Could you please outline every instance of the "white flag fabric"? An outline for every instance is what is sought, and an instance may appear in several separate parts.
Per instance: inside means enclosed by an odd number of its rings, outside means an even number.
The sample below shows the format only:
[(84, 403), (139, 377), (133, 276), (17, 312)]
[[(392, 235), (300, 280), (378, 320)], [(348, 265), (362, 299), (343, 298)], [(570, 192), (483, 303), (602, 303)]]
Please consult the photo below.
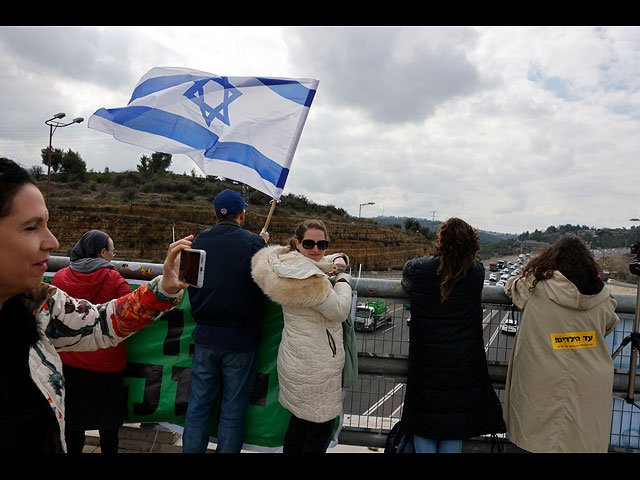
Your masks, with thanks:
[(117, 140), (167, 154), (187, 154), (205, 174), (224, 177), (244, 183), (276, 199), (280, 198), (289, 173), (295, 151), (319, 82), (314, 79), (297, 79), (266, 77), (226, 77), (190, 69), (166, 67), (156, 67), (147, 72), (138, 82), (126, 107), (109, 109), (101, 108), (89, 118), (88, 127), (112, 135)]

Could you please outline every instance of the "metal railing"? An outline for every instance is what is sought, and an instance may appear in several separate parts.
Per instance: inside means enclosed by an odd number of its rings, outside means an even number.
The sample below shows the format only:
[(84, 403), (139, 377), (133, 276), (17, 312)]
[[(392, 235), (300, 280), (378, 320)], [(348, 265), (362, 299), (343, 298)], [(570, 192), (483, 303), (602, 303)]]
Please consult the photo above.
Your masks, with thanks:
[[(358, 382), (346, 392), (344, 421), (340, 435), (340, 443), (383, 448), (389, 430), (401, 417), (408, 366), (409, 323), (410, 319), (409, 298), (402, 288), (399, 280), (367, 278), (353, 279), (352, 285), (361, 301), (384, 301), (388, 303), (392, 321), (373, 332), (357, 332), (358, 360)], [(501, 326), (506, 316), (511, 314), (511, 302), (501, 287), (485, 286), (482, 295), (486, 352), (489, 374), (499, 398), (503, 400), (512, 336), (502, 334)], [(629, 391), (629, 378), (630, 348), (625, 348), (614, 360), (615, 367), (612, 403), (611, 452), (624, 451), (640, 451), (640, 410), (624, 401)], [(614, 333), (606, 337), (612, 353), (633, 330), (636, 295), (614, 294), (617, 304), (616, 311), (621, 319)], [(162, 273), (162, 265), (136, 262), (112, 261), (117, 268), (127, 280), (149, 280)], [(487, 438), (464, 440), (463, 452), (486, 452), (493, 448)], [(51, 257), (48, 270), (55, 271), (70, 264), (68, 257)], [(640, 379), (635, 378), (633, 392), (640, 393)], [(512, 447), (506, 440), (502, 447), (508, 452)]]

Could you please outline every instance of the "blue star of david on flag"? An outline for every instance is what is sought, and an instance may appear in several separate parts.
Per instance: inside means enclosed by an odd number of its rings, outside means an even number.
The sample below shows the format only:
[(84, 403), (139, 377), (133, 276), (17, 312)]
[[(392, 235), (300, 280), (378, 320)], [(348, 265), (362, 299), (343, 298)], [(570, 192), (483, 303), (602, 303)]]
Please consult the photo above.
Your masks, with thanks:
[[(199, 107), (207, 126), (210, 126), (213, 119), (216, 118), (230, 127), (228, 110), (229, 104), (243, 94), (224, 79), (220, 80), (211, 78), (202, 80), (195, 81), (193, 85), (183, 95), (192, 101)], [(211, 81), (215, 81), (223, 86), (223, 101), (215, 107), (212, 107), (206, 103), (205, 99), (204, 86)]]
[(229, 178), (253, 187), (277, 200), (281, 196), (306, 119), (318, 85), (316, 79), (294, 79), (274, 77), (227, 77), (185, 68), (159, 67), (150, 70), (138, 82), (126, 107), (109, 109), (101, 108), (89, 118), (88, 127), (111, 135), (117, 140), (168, 154), (185, 154), (193, 160), (204, 174)]

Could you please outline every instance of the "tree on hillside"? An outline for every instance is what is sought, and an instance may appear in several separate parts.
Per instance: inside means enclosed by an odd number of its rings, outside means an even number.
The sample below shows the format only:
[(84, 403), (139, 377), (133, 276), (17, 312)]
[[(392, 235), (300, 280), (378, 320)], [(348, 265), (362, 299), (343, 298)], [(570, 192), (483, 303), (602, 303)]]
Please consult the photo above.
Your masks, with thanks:
[(41, 178), (43, 174), (43, 170), (42, 166), (38, 165), (35, 165), (29, 168), (30, 175), (31, 174), (37, 181)]
[[(70, 149), (65, 152), (61, 149), (57, 148), (51, 150), (51, 168), (54, 173), (59, 173), (64, 174), (60, 177), (62, 181), (77, 180), (83, 181), (86, 177), (86, 164), (78, 152), (75, 152)], [(41, 150), (42, 163), (47, 166), (49, 162), (49, 146)]]
[[(64, 154), (63, 150), (59, 148), (55, 148), (51, 150), (51, 160), (50, 158), (51, 165), (51, 169), (53, 173), (57, 173), (62, 163), (62, 158)], [(41, 152), (42, 164), (49, 166), (49, 147), (47, 147), (43, 149), (42, 148)]]
[(137, 168), (140, 173), (146, 176), (152, 176), (156, 174), (165, 174), (171, 163), (172, 159), (172, 155), (159, 152), (154, 152), (150, 157), (145, 155), (141, 156), (140, 163)]
[(420, 224), (419, 220), (412, 218), (407, 218), (404, 223), (405, 232), (409, 233), (418, 234), (424, 237), (424, 239), (430, 241), (435, 239), (436, 237), (435, 233), (431, 231), (428, 227), (425, 227)]
[(61, 166), (61, 171), (64, 175), (64, 180), (77, 180), (84, 181), (86, 177), (86, 162), (81, 158), (80, 154), (69, 149), (63, 156)]

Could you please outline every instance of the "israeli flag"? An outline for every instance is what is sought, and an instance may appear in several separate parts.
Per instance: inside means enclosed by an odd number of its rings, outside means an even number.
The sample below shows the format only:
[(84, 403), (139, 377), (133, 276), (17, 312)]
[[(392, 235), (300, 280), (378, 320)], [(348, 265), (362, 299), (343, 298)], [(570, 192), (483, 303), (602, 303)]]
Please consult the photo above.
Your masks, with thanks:
[(318, 84), (316, 79), (298, 79), (255, 77), (226, 77), (184, 68), (157, 67), (152, 69), (139, 80), (126, 107), (109, 109), (101, 108), (89, 118), (88, 127), (110, 134), (117, 140), (167, 154), (185, 154), (195, 162), (203, 173), (227, 178), (247, 184), (277, 200), (281, 195), (291, 167), (292, 160)]

